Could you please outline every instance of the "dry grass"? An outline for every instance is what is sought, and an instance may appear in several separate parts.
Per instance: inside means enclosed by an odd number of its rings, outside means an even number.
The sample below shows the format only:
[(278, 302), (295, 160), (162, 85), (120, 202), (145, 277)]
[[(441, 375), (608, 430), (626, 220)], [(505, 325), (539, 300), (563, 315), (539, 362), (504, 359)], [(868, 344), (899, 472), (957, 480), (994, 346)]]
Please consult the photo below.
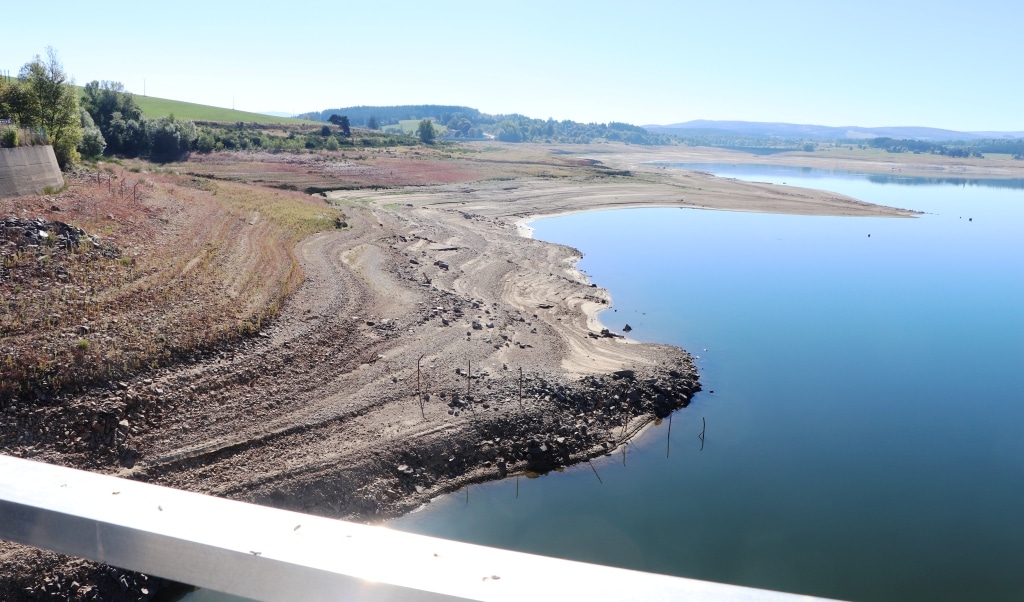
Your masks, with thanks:
[(3, 242), (0, 281), (0, 399), (33, 396), (44, 398), (54, 392), (117, 378), (166, 363), (178, 357), (219, 346), (258, 331), (264, 322), (276, 313), (283, 299), (301, 283), (302, 275), (292, 251), (296, 242), (314, 232), (334, 228), (342, 213), (304, 195), (171, 174), (132, 173), (110, 165), (99, 172), (72, 177), (67, 191), (55, 196), (0, 200), (0, 216), (40, 217), (77, 226), (99, 237), (99, 246), (87, 241), (78, 246)]
[(174, 164), (168, 167), (178, 172), (209, 177), (221, 181), (247, 183), (286, 190), (313, 192), (324, 190), (383, 188), (445, 184), (523, 177), (562, 178), (588, 176), (601, 177), (609, 175), (602, 168), (584, 160), (552, 154), (550, 148), (542, 146), (519, 148), (514, 145), (478, 145), (457, 146), (372, 148), (334, 152), (307, 153), (231, 152), (195, 155), (186, 163)]

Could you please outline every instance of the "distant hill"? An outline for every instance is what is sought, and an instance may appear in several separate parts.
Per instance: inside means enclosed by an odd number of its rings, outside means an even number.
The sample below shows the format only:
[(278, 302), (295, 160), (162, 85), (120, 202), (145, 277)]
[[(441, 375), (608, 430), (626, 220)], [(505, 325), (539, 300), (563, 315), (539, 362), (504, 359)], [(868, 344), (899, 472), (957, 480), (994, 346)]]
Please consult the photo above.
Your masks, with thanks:
[(358, 106), (303, 113), (296, 118), (326, 121), (334, 114), (348, 117), (351, 126), (366, 127), (372, 116), (378, 127), (387, 130), (400, 130), (411, 134), (421, 119), (430, 119), (440, 126), (442, 138), (452, 140), (481, 140), (496, 139), (504, 142), (587, 143), (602, 141), (646, 145), (661, 145), (676, 144), (675, 140), (663, 134), (650, 132), (641, 127), (619, 122), (597, 123), (580, 123), (569, 120), (537, 119), (518, 114), (490, 115), (470, 107), (443, 105), (402, 105), (398, 106)]
[(696, 132), (721, 135), (736, 135), (775, 138), (819, 140), (852, 139), (865, 139), (883, 137), (929, 141), (942, 141), (996, 139), (1017, 139), (1024, 138), (1024, 132), (967, 132), (925, 127), (883, 127), (869, 128), (854, 126), (835, 127), (818, 125), (762, 122), (702, 120), (694, 120), (686, 122), (666, 125), (650, 125), (644, 126), (648, 131), (685, 136)]
[(407, 120), (419, 120), (429, 118), (441, 121), (447, 122), (452, 115), (459, 115), (473, 121), (481, 115), (479, 110), (463, 106), (435, 105), (401, 105), (397, 106), (356, 106), (304, 113), (296, 116), (296, 118), (314, 121), (327, 121), (332, 114), (347, 116), (352, 126), (364, 127), (372, 116), (380, 126), (395, 124)]

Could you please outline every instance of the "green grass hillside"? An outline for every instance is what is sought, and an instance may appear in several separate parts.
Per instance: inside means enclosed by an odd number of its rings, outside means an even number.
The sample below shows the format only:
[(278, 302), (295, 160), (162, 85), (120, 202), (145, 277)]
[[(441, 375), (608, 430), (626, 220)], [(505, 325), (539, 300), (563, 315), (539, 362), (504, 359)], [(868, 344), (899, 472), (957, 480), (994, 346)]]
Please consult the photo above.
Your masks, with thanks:
[(204, 105), (180, 101), (159, 98), (135, 95), (135, 100), (145, 116), (151, 118), (163, 117), (172, 114), (176, 117), (197, 121), (263, 123), (302, 123), (298, 120)]
[[(279, 117), (187, 102), (146, 96), (133, 95), (135, 100), (145, 117), (152, 119), (167, 116), (171, 114), (177, 117), (194, 121), (224, 122), (235, 123), (239, 122), (267, 124), (284, 123), (315, 123), (310, 121)], [(83, 86), (76, 86), (81, 97), (84, 91)]]

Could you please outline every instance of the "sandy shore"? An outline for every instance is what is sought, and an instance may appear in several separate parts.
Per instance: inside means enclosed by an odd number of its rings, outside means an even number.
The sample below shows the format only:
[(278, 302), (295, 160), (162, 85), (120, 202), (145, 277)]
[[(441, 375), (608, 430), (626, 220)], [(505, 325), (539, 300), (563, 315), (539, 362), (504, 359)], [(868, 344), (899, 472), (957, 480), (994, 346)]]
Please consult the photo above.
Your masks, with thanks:
[[(577, 250), (528, 238), (525, 223), (537, 217), (592, 210), (647, 206), (841, 216), (912, 217), (914, 212), (869, 204), (834, 193), (717, 178), (704, 173), (667, 170), (646, 164), (669, 156), (665, 150), (601, 147), (560, 149), (602, 161), (608, 176), (552, 179), (522, 177), (461, 184), (329, 194), (351, 216), (349, 229), (310, 237), (296, 248), (307, 278), (276, 321), (256, 337), (229, 351), (210, 353), (136, 379), (60, 399), (49, 419), (57, 426), (87, 412), (129, 422), (132, 434), (102, 455), (40, 445), (11, 451), (40, 460), (78, 466), (195, 491), (340, 518), (373, 521), (395, 516), (465, 484), (575, 463), (613, 450), (657, 418), (687, 405), (700, 384), (689, 353), (674, 347), (634, 342), (603, 330), (597, 314), (611, 302), (608, 291), (592, 286), (575, 267), (581, 256)], [(29, 554), (21, 546), (0, 545), (0, 573), (61, 564), (58, 556)]]

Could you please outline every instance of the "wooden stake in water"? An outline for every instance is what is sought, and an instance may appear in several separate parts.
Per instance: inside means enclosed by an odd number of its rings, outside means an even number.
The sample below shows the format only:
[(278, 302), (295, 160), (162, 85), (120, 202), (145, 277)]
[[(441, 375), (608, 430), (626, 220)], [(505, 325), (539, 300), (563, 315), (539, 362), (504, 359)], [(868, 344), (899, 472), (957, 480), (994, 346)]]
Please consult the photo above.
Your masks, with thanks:
[(521, 413), (523, 410), (523, 405), (522, 401), (523, 393), (523, 374), (521, 366), (519, 369), (519, 402)]
[(424, 402), (421, 389), (421, 362), (424, 356), (425, 355), (421, 355), (417, 362), (417, 397), (421, 410), (421, 415), (425, 420), (425, 415)]
[(670, 452), (671, 435), (672, 419), (672, 413), (669, 416), (669, 422), (667, 438), (666, 451), (666, 458), (669, 458)]
[(706, 425), (706, 420), (703, 416), (702, 419), (703, 427), (701, 432), (698, 437), (701, 441), (701, 451), (703, 451), (705, 439)]
[(599, 483), (603, 485), (603, 482), (592, 463), (590, 459), (588, 457), (587, 461), (590, 466), (592, 469), (599, 482)]

